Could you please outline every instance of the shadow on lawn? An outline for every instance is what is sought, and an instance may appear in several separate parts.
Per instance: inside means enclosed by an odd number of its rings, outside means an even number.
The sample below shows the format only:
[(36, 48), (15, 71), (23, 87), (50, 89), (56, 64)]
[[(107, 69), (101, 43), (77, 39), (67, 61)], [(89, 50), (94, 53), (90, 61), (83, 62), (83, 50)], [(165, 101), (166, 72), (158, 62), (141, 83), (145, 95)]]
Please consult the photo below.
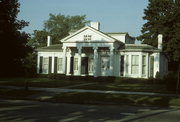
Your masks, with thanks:
[[(138, 105), (155, 106), (165, 106), (167, 107), (172, 105), (178, 106), (177, 101), (177, 99), (173, 104), (169, 101), (173, 100), (171, 99), (175, 100), (173, 97), (156, 96), (138, 95), (131, 95), (115, 94), (93, 93), (86, 93), (71, 92), (67, 93), (60, 93), (56, 95), (50, 99), (45, 100), (51, 102), (65, 103), (80, 104), (90, 104), (97, 105), (95, 104), (106, 105)], [(179, 98), (178, 99), (179, 101)]]
[[(158, 110), (161, 108), (155, 107), (135, 106), (119, 106), (99, 105), (101, 106), (93, 105), (88, 105), (68, 104), (62, 104), (41, 102), (25, 101), (21, 101), (15, 100), (17, 101), (3, 101), (9, 104), (15, 104), (16, 106), (17, 107), (12, 107), (2, 108), (0, 111), (0, 120), (7, 121), (30, 121), (34, 122), (49, 121), (89, 121), (91, 120), (96, 121), (118, 121), (118, 120), (126, 118), (128, 116), (134, 115), (134, 114), (146, 112), (154, 110)], [(0, 102), (1, 105), (3, 103), (1, 102)]]

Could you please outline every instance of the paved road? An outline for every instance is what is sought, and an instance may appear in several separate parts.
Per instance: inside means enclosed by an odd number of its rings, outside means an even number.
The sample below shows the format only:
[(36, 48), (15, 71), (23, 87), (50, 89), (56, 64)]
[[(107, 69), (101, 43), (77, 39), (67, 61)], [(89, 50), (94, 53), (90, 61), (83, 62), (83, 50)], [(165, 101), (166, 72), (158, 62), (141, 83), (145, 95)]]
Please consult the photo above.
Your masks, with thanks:
[(180, 121), (180, 109), (151, 107), (135, 106), (118, 106), (102, 105), (96, 106), (98, 105), (88, 105), (66, 104), (53, 103), (41, 102), (34, 101), (16, 100), (4, 100), (0, 99), (0, 121), (5, 122), (7, 121), (10, 122), (59, 122), (76, 121), (80, 122), (91, 121), (98, 121), (96, 122), (103, 121), (122, 121), (126, 122), (133, 121), (148, 121), (169, 122), (169, 121), (173, 122)]

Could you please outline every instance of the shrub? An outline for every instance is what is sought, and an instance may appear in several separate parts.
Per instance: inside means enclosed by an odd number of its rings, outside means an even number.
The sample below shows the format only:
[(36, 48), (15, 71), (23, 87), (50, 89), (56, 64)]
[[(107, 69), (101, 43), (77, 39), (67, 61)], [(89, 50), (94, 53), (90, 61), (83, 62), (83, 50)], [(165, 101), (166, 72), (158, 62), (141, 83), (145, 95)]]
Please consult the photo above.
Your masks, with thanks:
[(167, 90), (174, 91), (176, 90), (177, 85), (177, 81), (178, 77), (177, 79), (177, 73), (175, 72), (169, 72), (164, 78), (164, 83), (165, 81)]

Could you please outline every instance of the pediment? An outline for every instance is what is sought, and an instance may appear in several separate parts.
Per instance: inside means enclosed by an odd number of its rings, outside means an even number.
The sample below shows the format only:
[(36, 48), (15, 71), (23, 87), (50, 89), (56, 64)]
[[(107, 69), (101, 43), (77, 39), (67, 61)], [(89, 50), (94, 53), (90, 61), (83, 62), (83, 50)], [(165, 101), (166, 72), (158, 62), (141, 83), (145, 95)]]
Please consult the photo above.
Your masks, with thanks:
[(104, 33), (97, 30), (91, 27), (87, 26), (70, 35), (61, 40), (59, 40), (63, 43), (68, 43), (73, 42), (71, 43), (75, 42), (73, 43), (80, 42), (88, 42), (90, 43), (93, 42), (91, 43), (96, 42), (114, 42), (117, 40), (105, 34)]

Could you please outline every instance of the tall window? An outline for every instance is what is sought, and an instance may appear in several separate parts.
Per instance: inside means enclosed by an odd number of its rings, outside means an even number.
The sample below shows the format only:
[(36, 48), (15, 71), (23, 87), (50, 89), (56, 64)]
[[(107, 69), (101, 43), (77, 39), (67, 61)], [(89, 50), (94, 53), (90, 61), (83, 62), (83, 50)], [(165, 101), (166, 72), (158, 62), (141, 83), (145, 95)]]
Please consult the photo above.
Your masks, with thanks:
[(43, 60), (43, 73), (48, 73), (48, 57), (44, 57)]
[(146, 73), (146, 56), (144, 54), (142, 57), (142, 74), (145, 75)]
[(91, 40), (91, 35), (84, 35), (84, 40)]
[(93, 72), (93, 60), (94, 62), (93, 58), (89, 58), (88, 69), (89, 72)]
[(78, 58), (74, 58), (74, 70), (78, 70)]
[(137, 55), (132, 55), (132, 74), (138, 74), (139, 72), (139, 56)]
[(128, 74), (128, 73), (129, 69), (128, 71), (129, 67), (129, 57), (130, 56), (126, 55), (126, 74)]
[(58, 71), (62, 71), (63, 69), (63, 58), (58, 58), (57, 61), (57, 69)]

